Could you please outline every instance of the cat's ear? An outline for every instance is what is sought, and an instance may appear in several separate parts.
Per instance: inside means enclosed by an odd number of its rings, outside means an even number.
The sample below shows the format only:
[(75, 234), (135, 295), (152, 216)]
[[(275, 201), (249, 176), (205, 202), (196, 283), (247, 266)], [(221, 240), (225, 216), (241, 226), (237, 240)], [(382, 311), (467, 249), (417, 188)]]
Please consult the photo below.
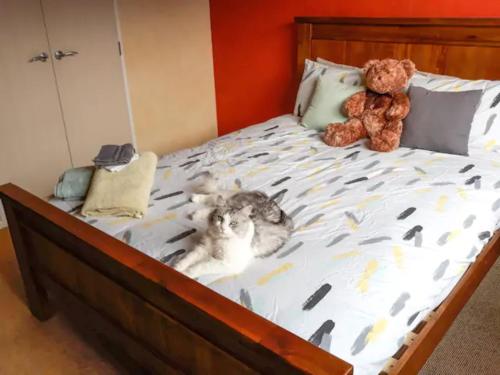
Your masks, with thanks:
[(223, 196), (219, 194), (219, 196), (218, 194), (215, 200), (215, 205), (219, 207), (224, 205), (225, 202)]
[(247, 205), (242, 208), (240, 212), (244, 215), (246, 216), (250, 216), (252, 212), (253, 209), (251, 205)]

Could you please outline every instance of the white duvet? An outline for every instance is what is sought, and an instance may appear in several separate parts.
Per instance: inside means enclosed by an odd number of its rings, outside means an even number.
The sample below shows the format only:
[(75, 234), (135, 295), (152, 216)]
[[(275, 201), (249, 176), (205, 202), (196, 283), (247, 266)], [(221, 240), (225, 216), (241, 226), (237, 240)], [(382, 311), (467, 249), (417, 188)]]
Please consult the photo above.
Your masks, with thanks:
[[(500, 214), (500, 163), (488, 153), (474, 158), (403, 148), (388, 154), (372, 152), (361, 142), (346, 148), (331, 148), (322, 143), (317, 133), (298, 126), (296, 117), (288, 115), (219, 138), (197, 148), (185, 150), (162, 157), (159, 162), (149, 210), (144, 219), (115, 218), (86, 220), (91, 224), (165, 263), (170, 264), (192, 246), (203, 227), (189, 220), (186, 216), (197, 207), (187, 199), (201, 175), (209, 171), (219, 176), (230, 189), (260, 190), (275, 198), (286, 212), (294, 217), (296, 229), (290, 241), (279, 252), (265, 259), (258, 259), (241, 275), (228, 277), (214, 276), (200, 278), (201, 283), (354, 365), (355, 374), (377, 374), (403, 343), (407, 334), (446, 297), (496, 229)], [(53, 202), (61, 208), (71, 209), (66, 202)]]

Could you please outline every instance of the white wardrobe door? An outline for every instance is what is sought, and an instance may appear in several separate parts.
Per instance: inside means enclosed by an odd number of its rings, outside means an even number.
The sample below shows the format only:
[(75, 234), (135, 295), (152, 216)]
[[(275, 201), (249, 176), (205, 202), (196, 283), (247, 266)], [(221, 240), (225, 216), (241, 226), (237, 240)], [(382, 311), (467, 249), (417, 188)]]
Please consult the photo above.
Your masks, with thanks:
[[(102, 144), (119, 144), (131, 142), (132, 138), (129, 120), (124, 81), (119, 52), (117, 30), (113, 0), (42, 0), (51, 51), (53, 55), (59, 51), (68, 55), (54, 60), (55, 71), (70, 148), (73, 164), (77, 166), (92, 164), (91, 160), (97, 153)], [(72, 51), (78, 54), (71, 55)]]
[(0, 0), (0, 184), (12, 182), (38, 195), (45, 196), (50, 194), (59, 174), (71, 165), (59, 104), (51, 60), (27, 62), (33, 57), (43, 53), (50, 53), (48, 46), (39, 0)]

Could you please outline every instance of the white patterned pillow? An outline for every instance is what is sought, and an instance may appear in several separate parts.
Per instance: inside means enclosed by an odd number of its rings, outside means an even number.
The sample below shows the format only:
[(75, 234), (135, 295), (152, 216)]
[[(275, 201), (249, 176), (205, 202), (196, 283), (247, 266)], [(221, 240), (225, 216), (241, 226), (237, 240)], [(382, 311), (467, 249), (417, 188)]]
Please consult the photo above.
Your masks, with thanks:
[(306, 59), (304, 70), (297, 94), (294, 110), (294, 114), (301, 117), (306, 111), (309, 106), (311, 98), (315, 88), (318, 77), (321, 76), (326, 75), (343, 83), (358, 86), (362, 84), (361, 70), (358, 68), (336, 64), (322, 60), (322, 62), (316, 62)]
[(417, 72), (411, 81), (413, 85), (425, 88), (434, 91), (459, 91), (482, 90), (483, 92), (481, 99), (472, 121), (468, 144), (470, 156), (477, 156), (489, 152), (500, 152), (500, 81), (480, 80), (466, 80), (454, 77), (433, 74), (422, 72)]

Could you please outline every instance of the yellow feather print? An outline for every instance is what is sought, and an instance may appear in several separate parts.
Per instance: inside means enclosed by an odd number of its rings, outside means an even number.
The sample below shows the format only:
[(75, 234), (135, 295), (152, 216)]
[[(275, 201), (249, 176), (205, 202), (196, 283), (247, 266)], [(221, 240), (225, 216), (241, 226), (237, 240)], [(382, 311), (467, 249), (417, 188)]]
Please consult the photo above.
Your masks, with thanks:
[(174, 220), (176, 217), (176, 213), (172, 212), (170, 212), (160, 217), (144, 223), (142, 226), (144, 228), (151, 228), (151, 227), (160, 223), (166, 221)]
[(357, 207), (358, 209), (362, 209), (366, 207), (369, 204), (376, 201), (381, 199), (384, 196), (382, 195), (373, 195), (364, 199), (360, 202), (358, 203)]
[(360, 255), (360, 253), (358, 250), (354, 250), (352, 251), (351, 251), (339, 254), (334, 256), (333, 259), (334, 260), (340, 260), (354, 257)]
[(315, 193), (320, 191), (324, 189), (323, 184), (319, 183), (321, 184), (318, 184), (314, 186), (309, 190), (308, 194)]
[(237, 275), (227, 275), (229, 276), (224, 276), (217, 279), (208, 284), (210, 286), (215, 285), (219, 285), (225, 283), (225, 282), (234, 280), (239, 276)]
[(462, 188), (459, 188), (458, 187), (457, 192), (460, 197), (461, 198), (465, 200), (468, 199), (468, 195), (466, 190)]
[(109, 225), (116, 226), (127, 223), (132, 220), (134, 220), (133, 218), (129, 217), (120, 217), (116, 219), (111, 220), (113, 221), (108, 222)]
[(371, 330), (368, 334), (365, 341), (369, 343), (374, 341), (386, 330), (387, 326), (387, 320), (385, 319), (379, 319), (373, 326)]
[(308, 161), (303, 163), (302, 163), (297, 166), (299, 168), (304, 169), (308, 169), (312, 166), (314, 162), (312, 161)]
[(344, 83), (345, 78), (347, 77), (347, 73), (342, 73), (339, 77), (339, 81), (343, 83)]
[(495, 140), (491, 140), (487, 142), (484, 147), (486, 151), (491, 151), (494, 146), (496, 145), (496, 141)]
[(253, 177), (269, 169), (269, 167), (265, 166), (261, 166), (261, 167), (254, 169), (250, 171), (246, 174), (246, 176), (251, 177)]
[(257, 280), (257, 284), (260, 285), (264, 285), (268, 283), (271, 279), (293, 268), (293, 264), (291, 263), (286, 263), (272, 271), (266, 274)]
[(402, 269), (403, 267), (404, 255), (403, 251), (401, 247), (396, 245), (397, 246), (394, 246), (392, 251), (396, 264), (399, 269)]
[(370, 279), (377, 270), (378, 268), (378, 262), (375, 260), (371, 260), (366, 266), (361, 278), (358, 283), (358, 290), (362, 293), (364, 293), (368, 291)]
[(228, 169), (220, 172), (219, 173), (223, 175), (230, 175), (236, 173), (236, 168), (234, 167), (229, 167)]
[(437, 202), (436, 207), (436, 211), (440, 212), (444, 212), (445, 211), (445, 207), (448, 201), (448, 197), (445, 195), (441, 195), (443, 196), (440, 196)]
[(311, 179), (316, 175), (320, 173), (323, 169), (324, 168), (318, 167), (320, 168), (316, 168), (309, 176), (306, 177), (310, 179)]
[(321, 206), (319, 207), (322, 208), (327, 208), (337, 204), (340, 200), (340, 199), (336, 198), (338, 199), (332, 199), (328, 201), (324, 204)]
[(430, 188), (420, 188), (422, 189), (417, 189), (416, 192), (419, 193), (426, 193), (432, 191), (432, 189)]
[(359, 226), (352, 218), (348, 217), (347, 220), (347, 224), (352, 231), (357, 231)]
[(320, 220), (318, 220), (308, 225), (305, 225), (301, 226), (294, 231), (296, 232), (302, 232), (313, 227), (320, 225), (324, 223), (324, 221)]
[(494, 160), (491, 162), (492, 166), (493, 166), (497, 168), (499, 168), (500, 166), (500, 162), (495, 160)]
[(441, 156), (438, 156), (438, 157), (431, 159), (425, 162), (426, 165), (430, 165), (435, 163), (436, 162), (444, 160), (445, 158)]
[(168, 180), (171, 176), (172, 175), (172, 171), (171, 169), (167, 169), (163, 174), (163, 178), (164, 180)]

